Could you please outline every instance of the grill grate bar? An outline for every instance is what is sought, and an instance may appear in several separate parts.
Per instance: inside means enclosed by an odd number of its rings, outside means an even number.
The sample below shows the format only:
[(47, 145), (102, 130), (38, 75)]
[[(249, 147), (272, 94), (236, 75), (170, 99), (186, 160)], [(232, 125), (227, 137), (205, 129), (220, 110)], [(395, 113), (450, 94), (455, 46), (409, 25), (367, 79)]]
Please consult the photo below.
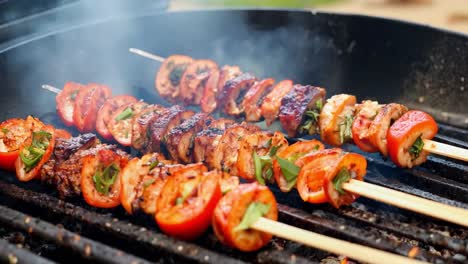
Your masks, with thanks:
[(94, 260), (103, 263), (149, 263), (147, 261), (100, 243), (79, 235), (36, 218), (27, 215), (4, 206), (0, 205), (0, 222), (13, 228), (27, 232), (31, 235), (35, 235), (49, 241), (53, 241), (56, 244), (80, 253), (84, 258)]
[(24, 263), (29, 264), (27, 263), (42, 264), (51, 264), (56, 263), (35, 254), (23, 248), (20, 248), (15, 245), (11, 244), (4, 240), (0, 238), (0, 263)]

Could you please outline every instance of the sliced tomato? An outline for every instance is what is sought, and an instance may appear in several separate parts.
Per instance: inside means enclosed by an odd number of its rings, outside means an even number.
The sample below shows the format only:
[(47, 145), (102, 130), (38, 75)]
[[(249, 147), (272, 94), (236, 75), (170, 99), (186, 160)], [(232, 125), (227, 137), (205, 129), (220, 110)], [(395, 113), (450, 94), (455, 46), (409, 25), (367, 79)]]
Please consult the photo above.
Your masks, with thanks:
[(297, 180), (297, 189), (300, 196), (304, 201), (315, 204), (327, 202), (327, 198), (323, 188), (323, 181), (326, 176), (328, 171), (333, 168), (338, 161), (343, 152), (341, 149), (335, 148), (333, 149), (328, 149), (312, 153), (301, 158), (298, 163), (301, 167)]
[(118, 206), (120, 203), (121, 186), (120, 181), (120, 173), (126, 165), (128, 161), (127, 158), (121, 156), (109, 149), (101, 149), (94, 155), (85, 156), (83, 159), (83, 163), (81, 171), (81, 190), (84, 198), (87, 203), (92, 206), (102, 208), (112, 208)]
[[(361, 155), (354, 153), (347, 153), (340, 157), (338, 162), (328, 170), (327, 169), (326, 175), (323, 179), (323, 189), (325, 192), (326, 197), (330, 204), (337, 208), (343, 205), (348, 205), (355, 201), (360, 196), (353, 193), (347, 192), (341, 188), (342, 183), (353, 179), (362, 181), (366, 173), (367, 163), (366, 159)], [(349, 175), (349, 179), (337, 179), (347, 174)]]
[(178, 170), (173, 176), (168, 178), (163, 188), (157, 203), (156, 221), (163, 232), (178, 238), (186, 240), (192, 240), (198, 237), (206, 231), (210, 224), (214, 209), (222, 195), (220, 185), (220, 172), (216, 171), (206, 172), (206, 166), (194, 164), (191, 168), (189, 167), (183, 170)]
[(203, 112), (207, 113), (211, 113), (212, 112), (216, 109), (217, 105), (216, 98), (218, 90), (218, 84), (220, 76), (220, 70), (213, 70), (208, 78), (203, 89), (203, 93), (201, 98), (200, 101), (200, 106)]
[(54, 127), (49, 125), (45, 125), (40, 131), (34, 132), (32, 134), (25, 142), (23, 146), (19, 150), (19, 155), (15, 162), (15, 166), (17, 178), (21, 181), (29, 181), (39, 176), (40, 169), (41, 169), (45, 162), (47, 162), (52, 154), (55, 144), (55, 136)]
[(72, 136), (68, 131), (61, 129), (55, 129), (55, 132), (56, 138), (66, 139), (70, 139)]
[(133, 208), (132, 204), (137, 195), (137, 191), (136, 189), (141, 180), (139, 172), (139, 168), (140, 158), (134, 158), (128, 162), (127, 166), (124, 167), (121, 173), (121, 194), (120, 196), (121, 204), (124, 208), (129, 214), (133, 214)]
[(175, 102), (180, 93), (179, 88), (182, 76), (184, 73), (188, 65), (194, 61), (191, 57), (186, 56), (182, 55), (172, 55), (164, 60), (164, 62), (159, 69), (156, 76), (155, 83), (155, 87), (158, 92), (162, 97), (171, 102)]
[(110, 132), (115, 140), (120, 144), (124, 146), (131, 146), (132, 142), (132, 135), (133, 121), (134, 117), (148, 106), (148, 104), (142, 101), (141, 101), (127, 105), (124, 105), (116, 109), (110, 118), (107, 127)]
[(415, 110), (411, 110), (402, 115), (390, 128), (387, 133), (387, 142), (388, 152), (391, 159), (397, 166), (410, 168), (418, 165), (424, 162), (427, 158), (428, 152), (423, 149), (424, 144), (423, 139), (432, 139), (437, 134), (438, 128), (437, 124), (433, 118), (428, 114), (424, 112)]
[(74, 119), (73, 119), (75, 103), (76, 98), (79, 92), (84, 86), (78, 83), (72, 82), (67, 82), (64, 86), (61, 92), (57, 94), (56, 99), (56, 109), (58, 114), (62, 121), (66, 126), (70, 126), (74, 125)]
[(267, 187), (254, 182), (249, 184), (241, 184), (234, 190), (226, 194), (219, 202), (214, 214), (213, 223), (215, 233), (221, 241), (227, 245), (246, 252), (255, 251), (266, 245), (271, 239), (273, 235), (248, 228), (243, 230), (236, 230), (244, 217), (248, 207), (253, 203), (259, 203), (268, 206), (268, 211), (262, 217), (276, 221), (278, 217), (277, 204), (274, 195)]
[(15, 171), (15, 162), (18, 157), (19, 153), (19, 150), (15, 150), (15, 151), (4, 152), (0, 152), (0, 169), (3, 169), (9, 171)]
[(107, 99), (111, 96), (111, 92), (110, 88), (104, 85), (94, 84), (92, 83), (79, 90), (75, 100), (74, 110), (73, 115), (73, 119), (75, 127), (82, 133), (91, 132), (95, 130), (97, 116), (98, 111)]
[(112, 135), (108, 129), (107, 125), (111, 117), (115, 110), (122, 106), (137, 102), (138, 101), (135, 97), (127, 95), (119, 95), (108, 99), (102, 106), (99, 110), (97, 115), (96, 122), (96, 129), (99, 134), (105, 139), (109, 141), (113, 139)]
[[(324, 145), (318, 140), (313, 139), (311, 140), (303, 141), (299, 141), (289, 146), (285, 149), (277, 154), (277, 157), (283, 158), (297, 166), (298, 159), (306, 155), (306, 154), (322, 150), (324, 149)], [(277, 159), (273, 159), (273, 173), (275, 180), (281, 191), (285, 192), (289, 192), (296, 185), (291, 183), (296, 183), (297, 178), (288, 182), (283, 173), (280, 165)]]

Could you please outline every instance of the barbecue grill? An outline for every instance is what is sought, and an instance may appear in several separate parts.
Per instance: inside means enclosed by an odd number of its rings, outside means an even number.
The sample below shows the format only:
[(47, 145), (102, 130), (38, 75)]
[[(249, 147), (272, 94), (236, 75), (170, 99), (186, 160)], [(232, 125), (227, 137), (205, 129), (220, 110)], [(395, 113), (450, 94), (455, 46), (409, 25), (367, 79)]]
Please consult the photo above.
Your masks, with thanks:
[[(163, 13), (154, 9), (133, 12), (129, 15), (111, 16), (96, 22), (43, 30), (27, 37), (15, 37), (0, 47), (1, 120), (33, 114), (45, 122), (63, 126), (55, 113), (55, 95), (39, 89), (41, 84), (48, 83), (60, 86), (68, 80), (105, 83), (117, 94), (128, 93), (152, 103), (169, 104), (157, 96), (154, 90), (154, 76), (159, 64), (128, 54), (128, 47), (137, 47), (165, 56), (176, 53), (189, 55), (195, 58), (210, 58), (221, 64), (235, 64), (261, 77), (289, 78), (296, 82), (326, 87), (329, 95), (345, 92), (357, 95), (360, 99), (376, 99), (383, 102), (396, 101), (429, 111), (439, 122), (437, 141), (468, 148), (468, 96), (465, 90), (468, 80), (468, 37), (424, 26), (371, 17), (291, 10), (223, 10)], [(19, 183), (13, 174), (0, 172), (0, 260), (12, 263), (84, 262), (127, 263), (162, 262), (229, 263), (253, 262), (262, 263), (339, 263), (337, 256), (280, 239), (275, 239), (266, 247), (254, 253), (243, 253), (223, 246), (210, 231), (194, 242), (184, 242), (162, 234), (149, 216), (128, 216), (122, 208), (107, 210), (92, 208), (80, 200), (60, 200), (53, 189), (36, 182)], [(327, 235), (403, 255), (416, 252), (416, 258), (435, 263), (466, 263), (468, 259), (468, 229), (363, 198), (349, 206), (338, 210), (328, 205), (314, 205), (303, 203), (296, 191), (284, 194), (272, 185), (279, 204), (279, 221)], [(412, 169), (400, 169), (378, 155), (365, 153), (369, 163), (366, 181), (444, 203), (468, 209), (468, 163), (432, 155), (422, 166)], [(362, 154), (357, 147), (347, 145), (344, 149)]]

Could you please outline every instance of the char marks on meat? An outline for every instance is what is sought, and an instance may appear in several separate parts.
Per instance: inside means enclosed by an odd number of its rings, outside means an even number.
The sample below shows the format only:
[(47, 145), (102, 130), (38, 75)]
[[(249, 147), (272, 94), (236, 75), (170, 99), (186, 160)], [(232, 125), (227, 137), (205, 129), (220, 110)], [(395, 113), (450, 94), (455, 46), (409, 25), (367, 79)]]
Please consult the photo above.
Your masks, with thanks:
[[(294, 85), (292, 90), (282, 99), (280, 108), (279, 117), (282, 126), (286, 131), (289, 137), (294, 137), (297, 135), (298, 129), (301, 124), (304, 120), (306, 111), (311, 110), (317, 108), (316, 103), (317, 101), (321, 101), (322, 104), (325, 96), (325, 89), (308, 85), (305, 86), (301, 85)], [(316, 121), (314, 125), (315, 127), (317, 122)]]
[(218, 99), (218, 105), (222, 105), (223, 111), (226, 114), (232, 116), (237, 117), (243, 114), (244, 110), (242, 105), (242, 101), (244, 97), (244, 95), (248, 90), (256, 81), (256, 77), (248, 73), (244, 73), (226, 82), (222, 90)]

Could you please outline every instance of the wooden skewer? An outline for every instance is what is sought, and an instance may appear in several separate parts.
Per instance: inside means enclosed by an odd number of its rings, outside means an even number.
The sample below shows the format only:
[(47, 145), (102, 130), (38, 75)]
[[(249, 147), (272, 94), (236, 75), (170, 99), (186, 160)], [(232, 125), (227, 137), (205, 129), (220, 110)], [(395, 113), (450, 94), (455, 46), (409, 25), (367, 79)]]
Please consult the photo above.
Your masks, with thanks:
[(421, 261), (390, 253), (369, 247), (356, 244), (302, 229), (269, 219), (262, 217), (250, 226), (250, 228), (271, 234), (276, 236), (329, 252), (339, 255), (343, 255), (355, 260), (361, 261), (367, 263), (397, 264), (400, 263), (427, 263)]
[(452, 158), (457, 159), (464, 161), (468, 161), (468, 150), (466, 149), (461, 148), (438, 142), (432, 140), (424, 139), (423, 141), (424, 143), (423, 150), (436, 154)]
[(468, 210), (461, 208), (448, 205), (437, 202), (416, 196), (365, 182), (352, 179), (348, 183), (344, 183), (342, 187), (346, 190), (353, 193), (398, 207), (433, 217), (457, 224), (468, 227)]
[[(464, 161), (468, 161), (468, 150), (461, 148), (452, 146), (434, 141), (430, 140), (424, 140), (424, 145), (423, 149), (431, 153), (432, 153), (452, 158)], [(132, 53), (154, 60), (162, 63), (166, 59), (159, 56), (139, 49), (131, 48), (128, 50)]]

